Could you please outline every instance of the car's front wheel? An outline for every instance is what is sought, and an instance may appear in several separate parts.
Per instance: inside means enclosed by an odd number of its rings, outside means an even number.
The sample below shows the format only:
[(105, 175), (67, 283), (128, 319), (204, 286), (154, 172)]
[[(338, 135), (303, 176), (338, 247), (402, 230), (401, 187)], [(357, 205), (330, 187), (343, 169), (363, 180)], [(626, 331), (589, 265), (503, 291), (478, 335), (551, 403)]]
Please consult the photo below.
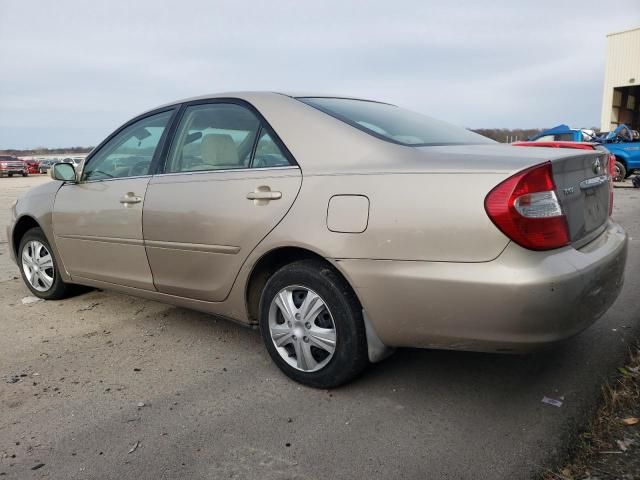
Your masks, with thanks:
[(292, 263), (281, 268), (269, 279), (262, 294), (260, 308), (260, 327), (262, 336), (270, 356), (280, 369), (292, 379), (309, 386), (320, 388), (332, 388), (348, 382), (359, 374), (368, 364), (366, 333), (360, 305), (352, 290), (343, 278), (329, 266), (319, 261), (307, 260)]
[(63, 282), (60, 276), (58, 264), (54, 256), (53, 251), (41, 228), (35, 227), (26, 232), (20, 241), (18, 253), (18, 259), (23, 280), (34, 295), (45, 300), (56, 300), (68, 297), (73, 293), (74, 285)]

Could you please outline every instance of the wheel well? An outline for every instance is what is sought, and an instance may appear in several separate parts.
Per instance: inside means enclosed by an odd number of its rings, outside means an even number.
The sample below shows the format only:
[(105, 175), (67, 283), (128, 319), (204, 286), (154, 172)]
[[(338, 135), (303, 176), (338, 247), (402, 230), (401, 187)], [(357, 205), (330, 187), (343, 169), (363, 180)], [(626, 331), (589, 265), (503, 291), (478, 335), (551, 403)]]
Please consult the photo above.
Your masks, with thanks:
[(255, 265), (250, 275), (249, 281), (247, 282), (246, 295), (247, 312), (250, 321), (254, 322), (258, 322), (260, 300), (261, 294), (267, 281), (277, 270), (288, 264), (301, 260), (312, 259), (321, 261), (343, 278), (349, 287), (349, 282), (339, 270), (322, 256), (316, 253), (306, 249), (297, 247), (282, 247), (269, 252), (259, 259)]
[(36, 227), (40, 227), (37, 221), (31, 217), (27, 216), (22, 216), (18, 221), (13, 231), (12, 237), (14, 252), (17, 257), (20, 242), (25, 233), (29, 230)]

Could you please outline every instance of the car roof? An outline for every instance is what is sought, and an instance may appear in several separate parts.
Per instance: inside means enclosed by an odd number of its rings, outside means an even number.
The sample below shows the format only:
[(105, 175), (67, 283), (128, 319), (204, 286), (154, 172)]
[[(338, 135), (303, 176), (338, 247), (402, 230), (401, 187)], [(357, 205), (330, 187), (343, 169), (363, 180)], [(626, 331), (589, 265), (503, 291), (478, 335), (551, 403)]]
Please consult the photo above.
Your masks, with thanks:
[(352, 95), (338, 94), (331, 94), (315, 92), (304, 92), (300, 91), (292, 92), (260, 91), (231, 91), (227, 92), (213, 93), (185, 98), (164, 104), (144, 112), (143, 114), (151, 111), (195, 101), (219, 98), (231, 98), (244, 100), (250, 102), (262, 98), (273, 98), (274, 96), (287, 97), (291, 99), (302, 98), (331, 98), (356, 100), (387, 104), (391, 104), (387, 102), (360, 97)]

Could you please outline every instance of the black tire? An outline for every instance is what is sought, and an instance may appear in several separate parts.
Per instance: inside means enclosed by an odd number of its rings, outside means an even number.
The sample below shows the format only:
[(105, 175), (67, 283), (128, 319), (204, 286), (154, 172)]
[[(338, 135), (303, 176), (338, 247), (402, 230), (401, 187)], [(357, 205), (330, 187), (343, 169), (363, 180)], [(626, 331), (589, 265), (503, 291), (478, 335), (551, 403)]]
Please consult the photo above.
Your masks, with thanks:
[(8, 173), (8, 177), (13, 177), (13, 173)]
[[(18, 263), (23, 280), (25, 284), (33, 294), (35, 296), (47, 300), (57, 300), (66, 298), (73, 295), (77, 291), (75, 285), (70, 284), (63, 282), (59, 274), (58, 262), (44, 233), (38, 226), (27, 231), (23, 236), (19, 244), (17, 257)], [(45, 291), (38, 290), (31, 285), (22, 266), (22, 256), (27, 243), (34, 240), (43, 244), (50, 253), (53, 263), (53, 284)]]
[(623, 163), (619, 162), (621, 161), (616, 160), (615, 167), (617, 171), (617, 175), (613, 178), (614, 182), (620, 182), (627, 178), (628, 176), (626, 168)]
[[(360, 374), (368, 364), (366, 333), (360, 304), (349, 285), (331, 266), (316, 260), (303, 260), (286, 265), (276, 272), (267, 282), (261, 296), (259, 321), (262, 338), (271, 358), (286, 375), (297, 382), (316, 388), (333, 388), (350, 381)], [(272, 340), (269, 327), (269, 311), (273, 300), (283, 288), (297, 286), (308, 288), (320, 296), (330, 312), (336, 333), (336, 343), (333, 355), (325, 366), (316, 371), (306, 372), (293, 367), (282, 358)]]
[(27, 177), (29, 176), (28, 172), (23, 172), (22, 175), (23, 177)]

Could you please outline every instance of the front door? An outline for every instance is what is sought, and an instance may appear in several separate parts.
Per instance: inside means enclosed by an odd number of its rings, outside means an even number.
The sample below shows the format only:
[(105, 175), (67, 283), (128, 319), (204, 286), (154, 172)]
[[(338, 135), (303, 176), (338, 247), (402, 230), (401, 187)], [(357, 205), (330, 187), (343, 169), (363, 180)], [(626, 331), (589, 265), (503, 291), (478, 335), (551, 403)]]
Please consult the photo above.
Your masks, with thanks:
[(84, 278), (150, 290), (154, 289), (152, 278), (144, 247), (142, 229), (142, 213), (150, 176), (150, 169), (161, 149), (161, 144), (173, 112), (171, 110), (144, 117), (127, 125), (113, 136), (87, 159), (79, 183), (65, 183), (58, 192), (54, 203), (53, 222), (55, 240), (64, 264), (72, 277)]
[(217, 102), (188, 106), (183, 113), (162, 174), (154, 176), (149, 184), (145, 202), (143, 224), (146, 249), (156, 288), (165, 293), (207, 301), (221, 301), (226, 298), (243, 263), (251, 251), (282, 219), (294, 201), (301, 185), (301, 173), (290, 155), (272, 130), (247, 105)]

